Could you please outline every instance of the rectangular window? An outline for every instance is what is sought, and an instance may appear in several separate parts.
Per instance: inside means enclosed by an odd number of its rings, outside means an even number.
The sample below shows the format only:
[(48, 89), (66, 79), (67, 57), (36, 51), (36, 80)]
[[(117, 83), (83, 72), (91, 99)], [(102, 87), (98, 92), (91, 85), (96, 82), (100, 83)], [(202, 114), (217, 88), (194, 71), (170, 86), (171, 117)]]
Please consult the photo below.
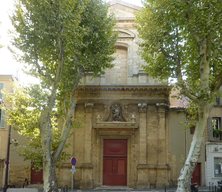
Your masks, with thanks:
[(4, 88), (4, 83), (0, 82), (0, 99), (3, 99), (3, 93), (1, 92)]
[(209, 117), (208, 120), (208, 141), (221, 141), (222, 139), (222, 135), (221, 122), (221, 118), (219, 117)]
[(220, 138), (222, 134), (221, 135), (220, 122), (220, 118), (213, 117), (212, 119), (212, 123), (213, 137), (218, 138)]
[(194, 134), (195, 132), (195, 126), (194, 126), (190, 128), (190, 134)]
[(0, 128), (5, 128), (5, 124), (6, 116), (5, 110), (1, 109), (0, 110)]
[(214, 157), (214, 176), (217, 177), (222, 177), (222, 157)]

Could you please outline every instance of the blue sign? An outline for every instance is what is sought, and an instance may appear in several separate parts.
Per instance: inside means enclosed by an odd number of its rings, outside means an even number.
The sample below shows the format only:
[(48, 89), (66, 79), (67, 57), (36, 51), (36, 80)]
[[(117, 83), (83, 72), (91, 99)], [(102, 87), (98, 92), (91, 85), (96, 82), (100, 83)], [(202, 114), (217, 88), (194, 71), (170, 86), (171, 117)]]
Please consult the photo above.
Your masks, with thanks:
[(71, 159), (71, 163), (74, 167), (76, 164), (76, 158), (72, 157)]
[(5, 165), (9, 164), (9, 161), (7, 164), (7, 161), (5, 161)]

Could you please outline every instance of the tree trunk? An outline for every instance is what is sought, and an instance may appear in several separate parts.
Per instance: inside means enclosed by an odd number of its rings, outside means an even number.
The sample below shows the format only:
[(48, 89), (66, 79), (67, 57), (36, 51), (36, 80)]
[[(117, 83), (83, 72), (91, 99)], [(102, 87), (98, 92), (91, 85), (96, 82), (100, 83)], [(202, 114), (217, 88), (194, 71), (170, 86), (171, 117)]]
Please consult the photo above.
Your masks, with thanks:
[(45, 118), (45, 121), (41, 126), (40, 132), (41, 136), (41, 140), (43, 152), (43, 173), (44, 187), (44, 191), (46, 192), (50, 191), (51, 181), (51, 153), (50, 149), (51, 137), (51, 131), (49, 123), (50, 121), (50, 117), (49, 114), (47, 118)]
[(196, 124), (195, 132), (193, 138), (188, 156), (179, 176), (178, 181), (177, 192), (183, 192), (190, 191), (190, 183), (191, 177), (193, 173), (199, 158), (201, 150), (201, 147), (204, 140), (204, 136), (205, 130), (207, 124), (207, 120), (209, 116), (209, 110), (208, 103), (203, 103), (198, 105), (198, 120)]
[(50, 192), (58, 192), (58, 184), (56, 176), (56, 172), (55, 169), (56, 171), (55, 163), (56, 163), (55, 159), (52, 158), (51, 161), (51, 175), (52, 183), (51, 187)]
[(43, 170), (44, 187), (44, 192), (58, 192), (58, 184), (56, 176), (55, 167), (55, 163), (54, 159), (51, 158), (44, 161)]

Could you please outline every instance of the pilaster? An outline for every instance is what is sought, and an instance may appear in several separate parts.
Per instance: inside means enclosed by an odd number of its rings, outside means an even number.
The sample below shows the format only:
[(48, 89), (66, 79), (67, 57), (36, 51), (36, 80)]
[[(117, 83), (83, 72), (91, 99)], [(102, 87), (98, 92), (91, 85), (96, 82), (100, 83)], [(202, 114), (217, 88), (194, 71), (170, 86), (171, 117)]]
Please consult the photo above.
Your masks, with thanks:
[(147, 117), (146, 119), (147, 111), (147, 104), (145, 103), (140, 103), (138, 104), (139, 116), (139, 146), (140, 155), (139, 158), (139, 164), (144, 164), (148, 163), (146, 161), (146, 133), (147, 135), (146, 128), (146, 121)]
[(142, 165), (146, 165), (147, 161), (146, 156), (146, 141), (147, 133), (146, 129), (147, 119), (147, 103), (140, 103), (138, 104), (139, 118), (139, 164), (137, 168), (138, 170), (138, 175), (137, 188), (140, 189), (150, 188), (150, 184), (148, 180), (148, 170)]
[(93, 170), (92, 161), (92, 117), (94, 104), (92, 103), (85, 103), (85, 117), (84, 136), (84, 151), (83, 160), (82, 175), (82, 179), (80, 182), (80, 189), (92, 189), (93, 187), (92, 168)]
[(158, 150), (159, 148), (158, 157), (157, 176), (157, 178), (156, 187), (169, 186), (168, 175), (168, 169), (169, 169), (166, 163), (167, 163), (166, 142), (166, 109), (168, 106), (167, 104), (163, 103), (158, 103), (156, 104), (157, 108), (159, 120), (158, 131), (159, 135), (158, 136)]

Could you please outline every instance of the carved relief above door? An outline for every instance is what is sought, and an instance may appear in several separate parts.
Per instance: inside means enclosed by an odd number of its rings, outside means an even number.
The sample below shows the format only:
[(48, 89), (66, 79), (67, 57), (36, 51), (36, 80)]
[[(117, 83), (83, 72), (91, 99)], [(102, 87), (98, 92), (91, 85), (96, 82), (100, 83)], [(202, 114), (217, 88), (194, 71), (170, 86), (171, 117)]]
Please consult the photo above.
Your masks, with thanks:
[(111, 121), (127, 122), (131, 121), (128, 115), (127, 108), (128, 110), (128, 104), (126, 103), (124, 103), (120, 100), (113, 100), (108, 103), (109, 104), (104, 104), (105, 112), (104, 110), (104, 115), (100, 117), (100, 115), (98, 121), (102, 122), (106, 122), (108, 121), (113, 122)]

